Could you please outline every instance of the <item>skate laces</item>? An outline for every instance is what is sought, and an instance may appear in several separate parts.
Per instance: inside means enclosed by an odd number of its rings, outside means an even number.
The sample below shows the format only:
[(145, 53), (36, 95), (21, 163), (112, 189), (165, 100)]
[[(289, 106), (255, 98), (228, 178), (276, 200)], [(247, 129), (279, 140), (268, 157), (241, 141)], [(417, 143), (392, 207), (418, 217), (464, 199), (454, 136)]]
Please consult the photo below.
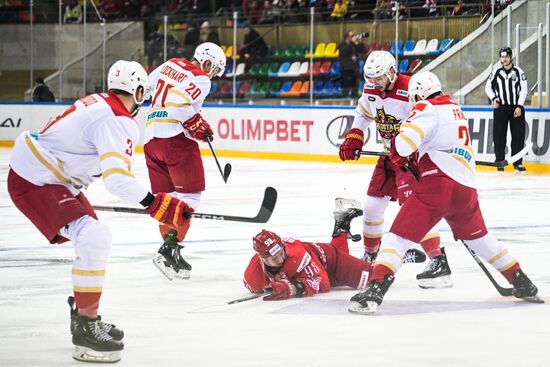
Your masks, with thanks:
[(105, 323), (104, 323), (99, 319), (96, 320), (88, 322), (92, 333), (98, 340), (103, 341), (107, 341), (112, 340), (112, 338), (108, 333), (103, 326), (104, 325), (109, 325)]
[(436, 258), (433, 259), (433, 260), (429, 262), (428, 266), (426, 267), (425, 271), (432, 271), (436, 269), (439, 265), (439, 260)]

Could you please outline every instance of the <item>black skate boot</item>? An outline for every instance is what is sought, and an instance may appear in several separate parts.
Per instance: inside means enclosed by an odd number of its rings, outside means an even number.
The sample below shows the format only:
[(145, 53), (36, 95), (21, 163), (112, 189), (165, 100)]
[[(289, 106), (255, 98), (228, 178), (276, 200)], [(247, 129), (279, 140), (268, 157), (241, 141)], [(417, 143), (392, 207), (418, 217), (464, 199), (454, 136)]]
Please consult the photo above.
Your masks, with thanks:
[(419, 287), (424, 289), (435, 288), (449, 288), (453, 286), (450, 278), (451, 272), (444, 248), (441, 248), (442, 254), (430, 260), (424, 272), (417, 274), (416, 279), (417, 277)]
[(524, 164), (520, 163), (516, 165), (514, 165), (515, 175), (525, 175), (526, 171), (526, 168), (522, 165)]
[(175, 230), (170, 230), (166, 236), (163, 244), (158, 251), (158, 253), (152, 260), (155, 265), (169, 280), (173, 280), (176, 277), (189, 280), (190, 276), (191, 265), (184, 260), (180, 253), (182, 246), (178, 244), (177, 233)]
[[(101, 316), (98, 316), (98, 320), (100, 327), (102, 327), (104, 331), (108, 334), (114, 339), (118, 341), (122, 340), (124, 336), (124, 333), (122, 329), (116, 327), (116, 325), (107, 323), (101, 321)], [(71, 335), (74, 335), (74, 331), (76, 326), (75, 318), (78, 314), (78, 309), (75, 304), (74, 296), (69, 296), (67, 300), (70, 307), (70, 319), (71, 317), (70, 327)]]
[(355, 242), (361, 240), (361, 235), (357, 234), (353, 236), (350, 231), (350, 224), (353, 219), (362, 215), (363, 211), (359, 207), (360, 203), (354, 200), (348, 199), (337, 198), (335, 201), (335, 208), (333, 213), (335, 221), (332, 237), (336, 237), (342, 233), (347, 233), (348, 239), (351, 238)]
[(372, 314), (376, 312), (377, 308), (382, 302), (385, 294), (393, 282), (395, 278), (393, 274), (388, 274), (384, 276), (384, 280), (376, 280), (372, 282), (368, 288), (364, 291), (355, 295), (351, 298), (351, 302), (347, 310), (352, 313), (365, 314)]
[(522, 299), (528, 302), (539, 303), (544, 303), (545, 301), (537, 295), (538, 291), (537, 287), (533, 284), (531, 280), (525, 275), (521, 269), (520, 269), (513, 273), (513, 283), (512, 281), (513, 288), (512, 295), (518, 298)]
[(415, 248), (407, 250), (403, 258), (403, 263), (421, 263), (425, 262), (427, 258), (425, 254), (421, 251)]
[(75, 350), (73, 353), (73, 358), (79, 361), (89, 362), (112, 363), (117, 362), (121, 359), (120, 352), (124, 347), (123, 343), (114, 339), (102, 328), (100, 318), (94, 320), (79, 314), (74, 315), (74, 327), (71, 328), (73, 332), (72, 341), (75, 346)]

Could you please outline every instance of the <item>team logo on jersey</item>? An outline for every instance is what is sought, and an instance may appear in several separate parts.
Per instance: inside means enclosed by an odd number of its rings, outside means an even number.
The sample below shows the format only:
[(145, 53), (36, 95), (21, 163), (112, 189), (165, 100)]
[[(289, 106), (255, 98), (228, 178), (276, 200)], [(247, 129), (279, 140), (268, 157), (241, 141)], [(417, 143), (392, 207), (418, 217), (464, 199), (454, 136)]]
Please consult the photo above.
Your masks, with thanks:
[(400, 121), (394, 115), (386, 114), (384, 108), (377, 108), (376, 111), (375, 121), (377, 129), (381, 137), (385, 139), (391, 139), (400, 132)]

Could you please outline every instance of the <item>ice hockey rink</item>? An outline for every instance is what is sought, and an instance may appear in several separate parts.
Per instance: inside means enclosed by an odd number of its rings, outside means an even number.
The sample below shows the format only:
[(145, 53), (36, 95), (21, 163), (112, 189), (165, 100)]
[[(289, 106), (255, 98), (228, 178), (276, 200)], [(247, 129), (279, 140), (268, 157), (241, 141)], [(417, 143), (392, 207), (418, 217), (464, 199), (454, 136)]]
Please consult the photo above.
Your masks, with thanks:
[[(550, 177), (533, 175), (522, 177), (507, 173), (503, 176), (485, 171), (478, 174), (480, 202), (489, 230), (512, 251), (546, 300), (546, 304), (533, 304), (500, 296), (463, 246), (454, 241), (446, 223), (440, 228), (453, 274), (454, 288), (439, 290), (422, 290), (416, 285), (415, 274), (423, 270), (425, 264), (404, 265), (375, 316), (350, 315), (347, 310), (348, 301), (357, 291), (345, 288), (312, 297), (269, 302), (258, 299), (232, 305), (223, 305), (228, 301), (249, 295), (242, 282), (242, 274), (253, 252), (250, 238), (264, 227), (281, 235), (312, 241), (329, 242), (333, 224), (331, 216), (335, 196), (362, 200), (374, 166), (366, 165), (220, 158), (222, 165), (228, 161), (234, 167), (227, 184), (223, 183), (213, 159), (206, 157), (204, 163), (207, 173), (207, 187), (198, 211), (252, 217), (258, 212), (265, 186), (275, 186), (280, 197), (268, 224), (253, 224), (195, 219), (187, 238), (184, 256), (193, 266), (190, 280), (169, 281), (153, 266), (151, 259), (161, 244), (156, 222), (145, 215), (99, 212), (100, 219), (108, 223), (113, 233), (113, 244), (100, 311), (105, 321), (114, 323), (125, 330), (125, 348), (118, 366), (286, 366), (312, 367), (317, 366), (484, 366), (549, 366), (550, 318), (550, 222), (548, 215), (550, 200)], [(50, 245), (31, 224), (12, 204), (6, 189), (9, 149), (0, 149), (0, 348), (0, 366), (66, 366), (80, 364), (71, 358), (72, 349), (67, 298), (72, 293), (71, 268), (73, 249), (70, 244)], [(126, 205), (106, 192), (102, 182), (98, 180), (85, 193), (93, 204)], [(136, 177), (148, 185), (143, 155), (136, 155)], [(391, 204), (385, 221), (388, 228), (398, 208), (396, 204)], [(362, 244), (349, 242), (352, 254), (362, 256)], [(352, 225), (353, 233), (361, 232), (361, 221), (357, 218)], [(504, 286), (506, 282), (498, 273), (495, 278)]]

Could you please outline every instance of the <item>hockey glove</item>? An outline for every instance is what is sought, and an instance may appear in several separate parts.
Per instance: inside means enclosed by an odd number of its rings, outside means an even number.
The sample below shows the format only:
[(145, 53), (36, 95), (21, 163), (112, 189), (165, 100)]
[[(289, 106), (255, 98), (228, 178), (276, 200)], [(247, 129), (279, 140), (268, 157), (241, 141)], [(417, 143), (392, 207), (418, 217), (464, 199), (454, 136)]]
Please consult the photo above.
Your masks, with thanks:
[(361, 150), (363, 146), (364, 142), (364, 132), (357, 128), (353, 128), (345, 135), (345, 139), (340, 147), (339, 152), (339, 156), (342, 161), (351, 160), (356, 160), (360, 157), (356, 153), (356, 151)]
[(285, 279), (280, 281), (272, 282), (270, 286), (271, 290), (272, 290), (270, 295), (263, 297), (263, 300), (267, 301), (278, 300), (284, 300), (293, 297), (296, 293), (296, 287), (288, 280)]
[(164, 224), (172, 225), (176, 227), (180, 227), (190, 218), (190, 214), (195, 210), (190, 207), (184, 202), (165, 193), (157, 193), (153, 202), (149, 207), (145, 209), (147, 213), (151, 215), (151, 217)]
[(391, 141), (391, 145), (389, 157), (391, 162), (397, 166), (399, 167), (403, 167), (408, 166), (409, 162), (408, 157), (404, 157), (400, 156), (396, 150), (395, 140), (395, 136)]
[(188, 131), (192, 138), (205, 142), (209, 140), (212, 141), (213, 139), (213, 132), (209, 124), (204, 120), (200, 114), (195, 114), (192, 118), (187, 121), (183, 123), (183, 127)]

